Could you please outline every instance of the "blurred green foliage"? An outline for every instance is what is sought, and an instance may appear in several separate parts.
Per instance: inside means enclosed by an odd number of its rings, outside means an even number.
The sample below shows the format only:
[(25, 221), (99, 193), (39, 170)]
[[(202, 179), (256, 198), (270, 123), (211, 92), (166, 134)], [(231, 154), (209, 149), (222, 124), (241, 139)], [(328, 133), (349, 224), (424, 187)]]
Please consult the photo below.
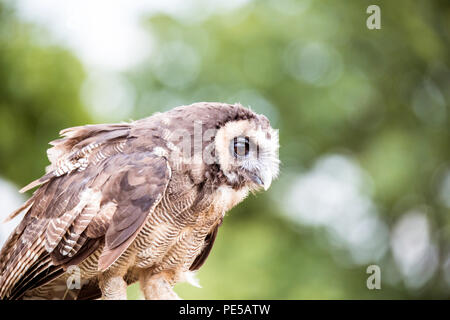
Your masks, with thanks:
[(85, 73), (81, 64), (73, 54), (66, 50), (53, 45), (43, 45), (40, 40), (45, 35), (45, 31), (19, 21), (12, 10), (0, 2), (0, 159), (0, 172), (2, 176), (24, 186), (32, 179), (41, 175), (44, 168), (48, 163), (44, 155), (49, 141), (57, 138), (59, 130), (72, 126), (84, 124), (91, 121), (88, 115), (82, 107), (79, 91), (85, 77)]
[[(202, 299), (308, 299), (449, 298), (450, 284), (444, 284), (443, 275), (450, 266), (444, 263), (450, 247), (450, 210), (442, 202), (439, 190), (450, 160), (449, 129), (450, 73), (450, 3), (446, 1), (323, 1), (264, 0), (251, 2), (231, 11), (216, 12), (206, 17), (155, 15), (143, 22), (154, 39), (152, 54), (144, 64), (123, 74), (136, 92), (132, 117), (139, 118), (180, 105), (200, 101), (240, 102), (268, 116), (273, 126), (280, 129), (280, 157), (283, 163), (280, 178), (267, 193), (252, 196), (228, 214), (209, 259), (198, 274), (202, 290), (182, 283), (175, 288), (183, 298)], [(353, 263), (344, 249), (337, 248), (326, 238), (323, 228), (297, 224), (284, 217), (280, 203), (289, 191), (294, 177), (308, 171), (318, 159), (327, 154), (349, 154), (370, 177), (373, 189), (373, 202), (390, 230), (403, 213), (418, 206), (424, 207), (432, 227), (432, 237), (439, 249), (440, 265), (425, 285), (412, 289), (405, 286), (398, 271), (393, 271), (394, 280), (382, 283), (382, 290), (367, 290), (366, 264)], [(21, 185), (41, 174), (45, 165), (44, 152), (48, 141), (55, 138), (59, 129), (91, 121), (81, 105), (79, 92), (84, 78), (83, 68), (71, 53), (58, 47), (43, 45), (34, 40), (34, 27), (20, 22), (7, 8), (0, 9), (0, 174)], [(381, 7), (382, 30), (366, 29), (367, 6), (375, 3)], [(392, 251), (388, 251), (380, 260), (370, 262), (381, 265), (392, 265)], [(139, 298), (136, 285), (129, 289), (130, 297)]]

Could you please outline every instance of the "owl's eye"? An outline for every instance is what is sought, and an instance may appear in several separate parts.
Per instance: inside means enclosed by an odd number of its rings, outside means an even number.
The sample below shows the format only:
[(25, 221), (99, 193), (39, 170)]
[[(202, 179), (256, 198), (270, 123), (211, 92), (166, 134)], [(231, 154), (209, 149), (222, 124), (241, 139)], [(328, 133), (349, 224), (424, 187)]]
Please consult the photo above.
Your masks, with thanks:
[(232, 143), (232, 147), (233, 153), (236, 158), (243, 158), (248, 156), (250, 149), (249, 137), (235, 137)]

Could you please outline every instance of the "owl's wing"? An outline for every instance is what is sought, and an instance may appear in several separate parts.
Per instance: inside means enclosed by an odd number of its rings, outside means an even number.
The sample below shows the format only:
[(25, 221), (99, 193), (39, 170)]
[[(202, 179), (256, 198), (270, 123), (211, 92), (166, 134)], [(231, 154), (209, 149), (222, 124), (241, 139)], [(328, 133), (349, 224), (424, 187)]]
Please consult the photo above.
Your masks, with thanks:
[(48, 282), (63, 272), (63, 268), (78, 263), (95, 251), (104, 240), (105, 245), (99, 263), (99, 269), (104, 270), (115, 261), (135, 238), (147, 216), (159, 202), (165, 191), (171, 175), (166, 159), (156, 155), (151, 150), (152, 141), (147, 141), (147, 148), (141, 148), (135, 145), (135, 138), (131, 133), (129, 124), (78, 127), (64, 131), (66, 138), (57, 141), (48, 153), (52, 163), (46, 175), (29, 186), (42, 185), (31, 198), (10, 217), (26, 210), (25, 216), (5, 244), (0, 253), (0, 297), (19, 297), (25, 291)]
[(201, 251), (198, 256), (194, 259), (194, 261), (188, 270), (193, 271), (198, 270), (205, 262), (209, 255), (211, 251), (217, 236), (218, 230), (222, 223), (222, 219), (218, 224), (215, 225), (215, 226), (207, 236), (206, 236), (203, 247)]
[[(113, 215), (105, 235), (105, 247), (99, 259), (98, 266), (100, 271), (106, 270), (125, 250), (135, 238), (143, 226), (147, 216), (153, 211), (160, 201), (164, 194), (171, 176), (171, 171), (165, 158), (157, 156), (151, 153), (146, 155), (139, 152), (132, 166), (125, 170), (120, 174), (116, 174), (114, 179), (108, 183), (104, 199), (111, 199), (112, 203), (117, 203), (116, 210)], [(88, 234), (95, 236), (102, 233), (102, 227), (99, 233), (93, 224), (92, 230), (88, 230)]]

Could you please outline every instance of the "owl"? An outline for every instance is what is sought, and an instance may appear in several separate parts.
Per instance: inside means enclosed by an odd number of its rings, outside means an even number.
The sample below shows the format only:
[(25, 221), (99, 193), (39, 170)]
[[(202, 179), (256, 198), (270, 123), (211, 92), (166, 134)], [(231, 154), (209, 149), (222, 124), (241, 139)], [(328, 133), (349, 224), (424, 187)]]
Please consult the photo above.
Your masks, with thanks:
[(237, 104), (213, 103), (202, 102), (177, 108), (129, 123), (89, 125), (61, 130), (62, 138), (50, 143), (52, 147), (46, 152), (51, 163), (46, 169), (46, 174), (21, 190), (23, 192), (38, 187), (32, 196), (7, 219), (12, 219), (21, 212), (25, 212), (22, 220), (4, 245), (0, 253), (0, 298), (7, 299), (125, 299), (128, 284), (139, 282), (145, 299), (179, 299), (172, 287), (178, 282), (192, 280), (192, 274), (202, 266), (210, 252), (226, 212), (239, 203), (250, 193), (261, 189), (267, 190), (279, 172), (278, 143), (278, 131), (272, 128), (267, 118)]

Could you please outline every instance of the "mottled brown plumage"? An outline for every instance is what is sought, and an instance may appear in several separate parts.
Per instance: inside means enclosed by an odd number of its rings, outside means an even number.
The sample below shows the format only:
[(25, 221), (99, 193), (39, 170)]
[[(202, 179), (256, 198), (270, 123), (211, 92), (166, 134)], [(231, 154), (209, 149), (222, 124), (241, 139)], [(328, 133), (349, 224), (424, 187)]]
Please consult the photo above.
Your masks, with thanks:
[[(278, 172), (278, 133), (271, 128), (268, 119), (241, 106), (218, 103), (198, 103), (188, 106), (184, 106), (131, 123), (96, 125), (71, 128), (62, 131), (63, 138), (52, 142), (53, 147), (48, 150), (49, 165), (44, 176), (26, 187), (22, 191), (39, 186), (31, 198), (20, 208), (11, 214), (10, 219), (25, 210), (25, 216), (0, 251), (0, 297), (4, 299), (92, 299), (102, 297), (108, 299), (126, 299), (126, 285), (139, 280), (146, 299), (178, 298), (171, 288), (178, 281), (185, 280), (187, 272), (197, 270), (203, 264), (211, 249), (225, 213), (245, 198), (249, 191), (268, 187)], [(74, 265), (82, 283), (81, 288), (67, 288), (67, 279), (72, 276)]]

